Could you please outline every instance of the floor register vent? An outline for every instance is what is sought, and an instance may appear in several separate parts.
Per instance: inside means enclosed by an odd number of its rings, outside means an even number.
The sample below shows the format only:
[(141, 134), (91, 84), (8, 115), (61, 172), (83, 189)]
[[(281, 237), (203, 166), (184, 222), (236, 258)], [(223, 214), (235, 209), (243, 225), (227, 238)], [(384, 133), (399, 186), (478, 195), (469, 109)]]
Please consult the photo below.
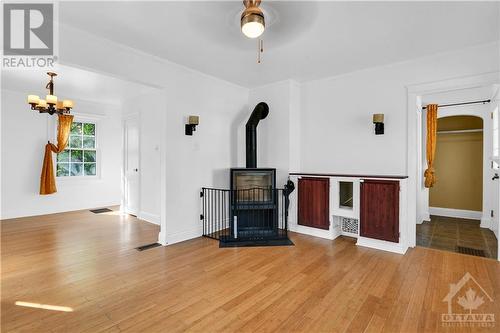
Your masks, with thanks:
[(358, 219), (343, 217), (341, 217), (341, 229), (343, 233), (358, 235), (359, 222)]
[(97, 214), (109, 212), (112, 212), (112, 210), (108, 208), (101, 208), (99, 209), (94, 209), (90, 210), (92, 213)]
[(149, 244), (141, 246), (140, 246), (136, 248), (138, 251), (142, 251), (157, 247), (161, 246), (161, 244), (159, 243), (151, 243), (153, 244)]
[(465, 254), (482, 257), (486, 257), (484, 250), (480, 249), (468, 248), (470, 247), (457, 246), (457, 252), (460, 253)]

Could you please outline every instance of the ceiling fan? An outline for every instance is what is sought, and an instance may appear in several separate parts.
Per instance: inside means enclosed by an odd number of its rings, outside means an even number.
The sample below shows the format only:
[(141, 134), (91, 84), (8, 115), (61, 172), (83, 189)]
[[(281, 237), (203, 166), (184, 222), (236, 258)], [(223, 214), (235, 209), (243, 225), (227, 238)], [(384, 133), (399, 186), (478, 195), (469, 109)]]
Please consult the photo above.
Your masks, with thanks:
[[(265, 29), (265, 20), (263, 11), (259, 7), (261, 0), (242, 0), (245, 8), (241, 15), (240, 24), (242, 33), (249, 38), (253, 38), (252, 39), (260, 37), (263, 33)], [(257, 61), (260, 65), (261, 61), (261, 55), (263, 51), (263, 42), (260, 38), (258, 41), (258, 57)]]

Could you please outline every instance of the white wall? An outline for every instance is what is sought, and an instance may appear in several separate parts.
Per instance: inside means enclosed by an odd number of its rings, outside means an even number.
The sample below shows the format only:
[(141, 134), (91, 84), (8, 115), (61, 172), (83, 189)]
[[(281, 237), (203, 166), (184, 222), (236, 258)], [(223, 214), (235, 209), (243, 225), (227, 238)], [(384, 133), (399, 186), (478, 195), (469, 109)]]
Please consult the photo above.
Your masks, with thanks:
[[(239, 114), (247, 109), (247, 102), (248, 90), (221, 83), (205, 77), (194, 76), (175, 89), (172, 96), (168, 98), (167, 106), (166, 145), (166, 209), (167, 219), (166, 230), (168, 243), (172, 243), (201, 235), (202, 231), (199, 218), (200, 210), (200, 202), (199, 191), (203, 187), (229, 188), (229, 168), (235, 164), (237, 150), (237, 133), (231, 126)], [(186, 136), (184, 132), (184, 126), (189, 115), (196, 115), (200, 116), (200, 122), (192, 136)]]
[[(499, 61), (498, 44), (490, 44), (392, 65), (364, 70), (336, 77), (303, 83), (301, 114), (301, 154), (302, 172), (320, 172), (394, 175), (405, 175), (407, 171), (407, 97), (406, 86), (411, 84), (435, 81), (495, 71), (499, 70)], [(385, 135), (375, 135), (372, 121), (372, 113), (385, 113)]]
[(240, 137), (239, 162), (239, 166), (245, 166), (245, 125), (254, 107), (260, 102), (266, 102), (269, 107), (269, 113), (268, 117), (260, 122), (257, 128), (257, 167), (277, 168), (277, 177), (276, 184), (279, 189), (286, 183), (289, 172), (299, 169), (300, 163), (300, 147), (298, 144), (300, 141), (299, 115), (300, 107), (300, 85), (292, 80), (287, 80), (263, 86), (250, 90), (248, 100), (249, 108), (246, 113), (246, 116), (240, 124), (239, 137)]
[(1, 175), (2, 179), (1, 198), (1, 218), (4, 219), (92, 208), (120, 204), (121, 143), (121, 118), (119, 107), (75, 99), (75, 111), (87, 114), (93, 114), (98, 124), (97, 138), (98, 142), (100, 171), (100, 179), (82, 180), (71, 179), (57, 180), (58, 193), (43, 196), (39, 195), (40, 174), (44, 155), (44, 150), (47, 140), (53, 140), (56, 132), (56, 117), (31, 111), (26, 103), (26, 93), (7, 90), (2, 90), (1, 107), (1, 152), (2, 156)]
[(138, 217), (152, 223), (160, 224), (161, 204), (161, 184), (159, 181), (159, 176), (161, 172), (161, 156), (160, 152), (161, 140), (161, 132), (165, 124), (161, 124), (162, 115), (165, 111), (161, 102), (164, 97), (162, 91), (158, 90), (149, 93), (127, 99), (124, 101), (123, 108), (124, 118), (133, 115), (137, 115), (139, 122), (139, 135), (140, 153), (139, 160), (140, 192), (139, 197), (140, 197)]

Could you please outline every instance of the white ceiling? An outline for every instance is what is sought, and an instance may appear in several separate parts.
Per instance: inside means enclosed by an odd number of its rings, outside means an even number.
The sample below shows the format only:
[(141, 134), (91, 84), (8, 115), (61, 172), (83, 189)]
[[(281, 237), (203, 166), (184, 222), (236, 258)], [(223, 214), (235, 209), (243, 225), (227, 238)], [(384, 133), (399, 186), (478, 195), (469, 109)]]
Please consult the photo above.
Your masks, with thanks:
[[(72, 67), (59, 65), (54, 71), (59, 74), (54, 78), (55, 84), (55, 93), (59, 98), (66, 99), (76, 99), (119, 105), (124, 99), (145, 94), (152, 91), (153, 88), (127, 81)], [(2, 88), (23, 92), (27, 95), (32, 94), (45, 98), (48, 93), (45, 86), (49, 80), (45, 70), (2, 70), (1, 74), (2, 78)]]
[(256, 64), (257, 42), (246, 38), (240, 33), (238, 17), (243, 7), (241, 1), (201, 2), (62, 2), (59, 9), (60, 19), (63, 23), (209, 74), (244, 86), (251, 87), (290, 78), (302, 81), (320, 78), (485, 43), (499, 40), (499, 2), (274, 2), (264, 0), (262, 6), (266, 14), (267, 28), (263, 36), (265, 49), (262, 64)]

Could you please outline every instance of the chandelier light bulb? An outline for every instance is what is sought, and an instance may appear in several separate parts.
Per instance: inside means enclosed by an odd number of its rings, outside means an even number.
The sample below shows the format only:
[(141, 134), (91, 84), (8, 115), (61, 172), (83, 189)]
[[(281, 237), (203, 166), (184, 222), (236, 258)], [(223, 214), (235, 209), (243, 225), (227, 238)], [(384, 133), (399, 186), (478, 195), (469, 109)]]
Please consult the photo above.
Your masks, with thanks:
[(44, 99), (40, 100), (37, 106), (38, 107), (42, 108), (46, 108), (47, 107), (47, 103), (46, 100), (42, 100)]
[(35, 105), (39, 103), (40, 99), (39, 96), (35, 95), (28, 95), (28, 103), (31, 104), (35, 104)]
[(73, 108), (73, 101), (71, 100), (64, 100), (63, 103), (63, 107), (66, 108)]
[(47, 103), (51, 105), (56, 105), (57, 103), (57, 97), (53, 95), (47, 95), (46, 98)]

